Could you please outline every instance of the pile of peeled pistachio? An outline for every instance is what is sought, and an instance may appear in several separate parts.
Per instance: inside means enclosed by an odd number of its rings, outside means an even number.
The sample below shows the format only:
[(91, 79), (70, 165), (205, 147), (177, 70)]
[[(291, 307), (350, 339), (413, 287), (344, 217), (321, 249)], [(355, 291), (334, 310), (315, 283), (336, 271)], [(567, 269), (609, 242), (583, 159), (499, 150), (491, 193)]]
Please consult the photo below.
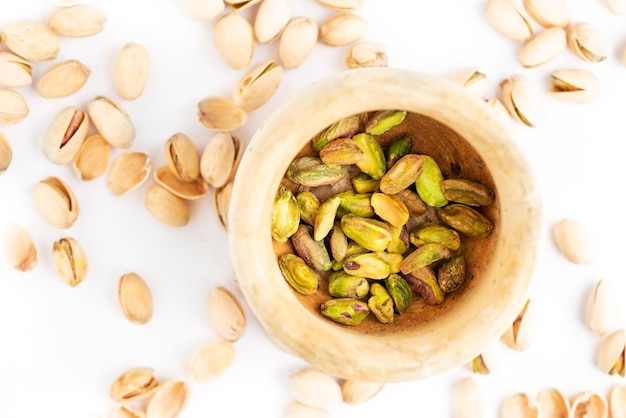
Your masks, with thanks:
[(408, 133), (401, 134), (387, 147), (382, 146), (377, 136), (404, 122), (407, 112), (399, 110), (383, 110), (367, 114), (354, 115), (338, 121), (314, 137), (311, 145), (318, 155), (297, 157), (290, 165), (276, 195), (272, 210), (271, 231), (273, 240), (291, 244), (289, 251), (278, 256), (278, 263), (285, 280), (297, 291), (305, 295), (316, 293), (327, 277), (330, 299), (321, 304), (320, 310), (323, 315), (337, 322), (348, 325), (358, 325), (371, 313), (382, 323), (391, 323), (397, 315), (408, 310), (416, 292), (429, 306), (444, 303), (445, 295), (460, 288), (465, 281), (466, 265), (461, 245), (463, 237), (487, 237), (494, 226), (477, 208), (493, 202), (493, 191), (481, 184), (467, 179), (444, 178), (436, 161), (428, 155), (413, 153), (413, 139)]

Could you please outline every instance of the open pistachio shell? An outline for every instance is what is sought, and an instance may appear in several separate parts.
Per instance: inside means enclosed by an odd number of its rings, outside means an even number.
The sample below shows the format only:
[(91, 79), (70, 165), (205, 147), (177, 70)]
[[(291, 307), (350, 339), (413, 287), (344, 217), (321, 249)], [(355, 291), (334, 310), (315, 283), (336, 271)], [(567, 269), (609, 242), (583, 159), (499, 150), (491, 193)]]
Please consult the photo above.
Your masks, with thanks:
[(484, 73), (480, 72), (477, 67), (464, 67), (448, 75), (448, 78), (480, 97), (485, 95), (489, 86), (487, 78)]
[(70, 96), (80, 90), (87, 81), (91, 73), (90, 69), (78, 60), (67, 60), (56, 65), (49, 69), (39, 80), (36, 87), (37, 91), (42, 97), (49, 98), (57, 98)]
[(568, 45), (575, 55), (588, 62), (597, 63), (605, 60), (612, 53), (612, 45), (608, 36), (597, 26), (584, 22), (578, 22), (572, 24), (569, 28), (567, 34)]
[(341, 402), (343, 398), (340, 384), (331, 376), (316, 368), (310, 366), (301, 368), (290, 375), (288, 383), (289, 391), (294, 398), (298, 401), (311, 406), (322, 408), (333, 406)]
[(611, 416), (612, 417), (621, 417), (626, 416), (626, 384), (620, 383), (617, 384), (610, 390), (608, 398), (608, 404)]
[(287, 69), (293, 69), (298, 67), (303, 64), (312, 51), (317, 42), (319, 29), (317, 22), (310, 18), (302, 17), (297, 17), (290, 20), (285, 27), (279, 41), (279, 55), (282, 66)]
[(523, 9), (519, 7), (513, 0), (488, 0), (485, 5), (484, 11), (487, 22), (497, 31), (504, 36), (515, 41), (524, 41), (530, 38), (534, 32), (529, 18), (526, 14)]
[(37, 265), (37, 250), (32, 237), (30, 233), (23, 228), (17, 225), (10, 225), (5, 233), (4, 246), (4, 250), (5, 258), (11, 266), (17, 270), (24, 272), (32, 270)]
[(348, 69), (351, 69), (367, 67), (388, 67), (388, 57), (383, 46), (379, 43), (367, 41), (362, 41), (353, 45), (348, 51), (346, 55), (346, 64)]
[(452, 400), (452, 414), (453, 418), (483, 418), (484, 401), (478, 385), (475, 379), (471, 377), (467, 377), (457, 382), (453, 387)]
[(467, 365), (472, 372), (480, 374), (489, 374), (499, 369), (501, 364), (501, 353), (498, 341), (493, 341), (486, 346), (479, 355), (478, 355)]
[(163, 166), (154, 171), (154, 179), (163, 187), (177, 196), (187, 200), (195, 200), (207, 194), (209, 188), (207, 183), (202, 179), (198, 178), (188, 181), (184, 181), (177, 178), (167, 166)]
[(557, 27), (550, 27), (538, 33), (527, 42), (519, 51), (517, 56), (518, 60), (524, 67), (528, 68), (539, 67), (551, 61), (561, 54), (567, 47), (566, 33), (564, 29)]
[(588, 103), (596, 99), (600, 93), (600, 86), (599, 79), (591, 72), (581, 69), (562, 69), (554, 71), (550, 74), (552, 83), (552, 89), (550, 92), (551, 96), (558, 99), (574, 103)]
[(81, 179), (88, 181), (102, 176), (105, 172), (107, 168), (109, 160), (109, 144), (100, 134), (95, 134), (86, 138), (74, 158), (73, 165), (74, 170)]
[(537, 23), (546, 28), (555, 27), (566, 28), (570, 22), (570, 14), (569, 9), (565, 0), (523, 0), (524, 7), (528, 13)]
[(109, 393), (111, 398), (117, 402), (127, 402), (139, 400), (151, 396), (159, 385), (158, 381), (154, 376), (154, 369), (145, 367), (140, 367), (127, 370), (116, 378), (111, 385)]
[(291, 0), (264, 0), (260, 5), (257, 11), (254, 21), (254, 31), (257, 41), (261, 43), (268, 43), (273, 41), (279, 37), (290, 19), (292, 11), (292, 4)]
[(526, 76), (520, 74), (516, 74), (503, 81), (500, 85), (502, 97), (502, 102), (512, 118), (531, 127), (543, 124), (546, 114), (546, 110), (543, 98), (542, 93), (531, 79)]
[(99, 9), (93, 6), (86, 4), (78, 4), (68, 7), (60, 7), (53, 11), (48, 19), (48, 26), (54, 32), (62, 36), (71, 37), (84, 37), (96, 34), (103, 30), (107, 21), (106, 15)]
[(12, 159), (12, 149), (9, 143), (4, 135), (0, 131), (0, 174), (7, 170), (11, 163)]
[(591, 392), (583, 392), (576, 395), (571, 401), (570, 418), (607, 418), (608, 414), (608, 405), (605, 396), (599, 393)]
[(616, 329), (617, 321), (619, 317), (619, 307), (617, 298), (617, 294), (611, 283), (605, 280), (599, 280), (588, 295), (585, 313), (585, 322), (590, 331), (598, 335), (604, 334)]
[(232, 177), (234, 170), (238, 153), (241, 147), (240, 140), (225, 132), (219, 132), (212, 137), (205, 147), (200, 158), (200, 173), (202, 178), (211, 186), (218, 188), (226, 184)]
[(86, 136), (89, 126), (89, 119), (87, 113), (72, 106), (68, 106), (61, 111), (55, 118), (45, 133), (43, 143), (43, 152), (45, 157), (51, 162), (55, 164), (66, 164), (72, 161), (78, 152)]
[(542, 417), (551, 418), (569, 418), (570, 407), (569, 402), (565, 396), (561, 392), (555, 388), (548, 388), (540, 391), (537, 396), (537, 403)]
[(600, 369), (605, 372), (612, 375), (617, 374), (623, 377), (626, 377), (626, 363), (625, 359), (626, 339), (626, 332), (622, 328), (608, 335), (601, 344), (598, 350), (597, 357), (597, 364)]
[(29, 109), (22, 95), (17, 91), (5, 89), (0, 89), (0, 125), (5, 124), (15, 124), (21, 122), (29, 113)]
[(247, 113), (242, 109), (236, 105), (232, 99), (226, 97), (212, 96), (204, 99), (198, 103), (198, 117), (201, 123), (208, 129), (218, 131), (233, 131), (244, 125), (247, 119)]
[(114, 147), (125, 148), (129, 148), (133, 143), (135, 136), (135, 128), (128, 114), (117, 104), (111, 100), (100, 95), (86, 105), (91, 120), (100, 134)]
[(0, 40), (13, 52), (28, 61), (49, 61), (55, 59), (58, 55), (60, 48), (60, 41), (57, 35), (49, 29), (47, 25), (35, 20), (18, 20), (4, 25)]
[(68, 228), (74, 223), (78, 216), (79, 212), (79, 205), (72, 191), (63, 181), (56, 177), (49, 177), (35, 184), (32, 189), (33, 196), (38, 209), (41, 214), (48, 223), (55, 227), (63, 229)]
[(56, 266), (56, 270), (59, 277), (70, 286), (75, 287), (83, 281), (86, 275), (88, 267), (87, 257), (83, 249), (75, 239), (71, 238), (63, 238), (53, 243), (53, 253)]
[(530, 300), (529, 298), (513, 323), (502, 336), (502, 338), (506, 345), (513, 349), (520, 351), (525, 350), (532, 342), (535, 336), (539, 317), (535, 303)]
[(129, 151), (122, 154), (112, 163), (108, 177), (108, 187), (110, 192), (116, 196), (120, 196), (138, 188), (145, 182), (149, 175), (152, 168), (152, 164), (150, 158), (147, 153), (140, 151)]
[(283, 71), (281, 66), (277, 65), (273, 59), (260, 64), (253, 68), (239, 80), (233, 91), (234, 104), (245, 110), (253, 110), (259, 108), (269, 100), (279, 87), (282, 80)]
[(538, 407), (526, 393), (517, 393), (508, 397), (501, 406), (501, 412), (500, 416), (505, 417), (532, 418), (539, 418), (539, 411)]
[(363, 38), (368, 33), (368, 22), (363, 18), (357, 15), (349, 13), (342, 13), (331, 17), (320, 26), (319, 39), (325, 44), (331, 46), (340, 46), (349, 44), (357, 41)]
[(246, 67), (251, 61), (254, 54), (255, 46), (255, 37), (252, 25), (243, 17), (239, 14), (234, 12), (230, 12), (219, 18), (215, 23), (213, 30), (213, 39), (218, 52), (230, 67), (236, 70), (240, 70)]
[(28, 61), (9, 51), (0, 51), (0, 86), (8, 87), (11, 88), (28, 86), (32, 84), (32, 66)]
[(198, 153), (194, 143), (187, 135), (180, 133), (176, 133), (167, 140), (165, 146), (165, 155), (169, 168), (174, 176), (183, 181), (192, 181), (198, 178), (200, 174), (200, 161)]

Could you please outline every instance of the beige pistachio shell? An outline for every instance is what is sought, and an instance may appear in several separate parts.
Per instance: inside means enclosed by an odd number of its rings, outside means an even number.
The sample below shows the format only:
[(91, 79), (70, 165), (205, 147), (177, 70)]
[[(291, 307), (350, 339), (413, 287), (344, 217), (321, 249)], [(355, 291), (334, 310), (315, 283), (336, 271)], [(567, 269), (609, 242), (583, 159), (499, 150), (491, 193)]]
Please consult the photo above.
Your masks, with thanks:
[(225, 9), (225, 5), (224, 0), (183, 0), (183, 5), (186, 11), (194, 18), (203, 21), (209, 21), (214, 19), (222, 13)]
[(622, 383), (618, 383), (611, 388), (608, 397), (608, 404), (610, 412), (610, 417), (622, 417), (626, 416), (626, 384)]
[(200, 174), (200, 164), (198, 152), (192, 140), (186, 135), (182, 133), (175, 133), (166, 141), (164, 149), (166, 160), (171, 171), (177, 178), (183, 181), (192, 181), (198, 178)]
[(55, 262), (57, 274), (64, 282), (73, 287), (81, 283), (87, 275), (88, 265), (86, 254), (78, 242), (74, 238), (67, 238), (63, 238), (53, 243), (53, 254)]
[(479, 71), (477, 67), (464, 67), (448, 75), (448, 78), (463, 87), (467, 90), (475, 94), (479, 97), (481, 97), (485, 95), (489, 87), (489, 83), (485, 74)]
[(475, 357), (468, 365), (469, 368), (472, 372), (485, 375), (497, 371), (501, 366), (501, 352), (498, 341), (493, 341), (483, 348), (480, 354)]
[(355, 380), (346, 380), (341, 384), (342, 396), (343, 402), (350, 405), (355, 405), (365, 403), (377, 395), (384, 387), (385, 383), (365, 381)]
[(121, 97), (126, 100), (134, 100), (141, 96), (147, 83), (150, 70), (150, 60), (149, 55), (145, 47), (137, 43), (129, 42), (122, 47), (118, 53), (115, 64), (114, 77), (116, 88)]
[(566, 33), (564, 29), (557, 27), (550, 27), (538, 33), (527, 42), (519, 51), (517, 56), (518, 60), (524, 67), (528, 68), (539, 67), (551, 61), (561, 54), (567, 47)]
[(213, 39), (218, 52), (230, 67), (236, 70), (240, 70), (246, 67), (251, 61), (254, 54), (255, 46), (255, 36), (253, 26), (243, 17), (235, 12), (231, 12), (218, 19), (215, 23), (213, 30)]
[(324, 409), (311, 406), (305, 404), (300, 402), (295, 401), (288, 404), (285, 409), (283, 414), (283, 418), (331, 418), (331, 415)]
[(144, 183), (149, 176), (152, 169), (152, 165), (151, 160), (148, 154), (142, 151), (129, 151), (120, 155), (113, 162), (109, 171), (107, 184), (110, 192), (116, 196), (120, 196), (138, 188)]
[(282, 67), (276, 64), (273, 59), (260, 64), (253, 68), (241, 78), (234, 88), (233, 95), (235, 105), (246, 111), (257, 109), (267, 102), (271, 98), (278, 88), (282, 80), (283, 71)]
[(379, 43), (367, 41), (363, 41), (355, 44), (349, 49), (346, 55), (346, 64), (348, 69), (351, 69), (367, 67), (388, 67), (388, 58), (383, 46)]
[(205, 381), (214, 379), (223, 374), (230, 366), (234, 360), (236, 354), (236, 350), (234, 345), (231, 341), (221, 340), (206, 345), (196, 352), (191, 361), (191, 376), (194, 381)]
[(229, 98), (220, 96), (212, 96), (204, 99), (198, 103), (198, 117), (200, 121), (206, 128), (217, 131), (232, 131), (241, 127), (247, 121), (247, 113), (235, 104), (233, 100)]
[(589, 330), (595, 334), (602, 335), (611, 331), (617, 327), (617, 320), (619, 316), (619, 308), (616, 289), (611, 284), (605, 280), (599, 280), (588, 295), (585, 313), (585, 321)]
[(107, 168), (109, 160), (109, 144), (100, 134), (93, 134), (85, 139), (74, 158), (73, 165), (74, 170), (81, 179), (87, 181), (97, 178), (103, 175)]
[(226, 3), (229, 3), (230, 8), (235, 11), (238, 11), (246, 9), (264, 0), (225, 0)]
[(15, 87), (24, 87), (32, 84), (32, 67), (30, 63), (12, 52), (6, 51), (0, 51), (0, 86), (12, 88)]
[(212, 137), (205, 147), (200, 158), (200, 172), (203, 179), (210, 185), (216, 188), (224, 186), (232, 177), (237, 155), (241, 145), (239, 140), (228, 133), (224, 132), (219, 132)]
[(188, 181), (184, 181), (175, 176), (169, 167), (163, 166), (154, 171), (154, 178), (158, 184), (177, 196), (186, 200), (194, 200), (200, 198), (208, 193), (209, 187), (207, 183), (203, 179), (199, 178)]
[(223, 186), (215, 189), (213, 195), (213, 203), (214, 211), (219, 222), (222, 227), (226, 230), (228, 230), (228, 216), (233, 184), (233, 180), (231, 180)]
[(40, 213), (49, 224), (55, 227), (63, 229), (68, 228), (73, 225), (77, 218), (79, 213), (79, 205), (74, 194), (68, 186), (60, 179), (52, 176), (44, 179), (34, 185), (32, 189), (33, 196), (37, 207)]
[(144, 202), (149, 212), (159, 221), (169, 226), (180, 227), (187, 225), (190, 219), (190, 210), (187, 201), (177, 196), (158, 184), (153, 184), (147, 188), (144, 199)]
[(596, 251), (596, 244), (594, 235), (591, 230), (580, 222), (572, 219), (562, 219), (555, 222), (552, 226), (552, 237), (557, 248), (566, 259), (575, 264), (590, 264), (595, 257)]
[(0, 174), (7, 170), (11, 163), (12, 159), (12, 149), (9, 142), (6, 139), (6, 138), (2, 132), (0, 132)]
[(9, 225), (5, 231), (4, 248), (4, 254), (7, 261), (14, 269), (24, 272), (30, 271), (36, 266), (38, 258), (37, 255), (37, 250), (31, 235), (27, 230), (17, 225)]
[(597, 355), (597, 364), (600, 369), (606, 373), (611, 374), (617, 374), (623, 377), (626, 375), (625, 353), (626, 345), (626, 333), (623, 329), (619, 329), (608, 335), (601, 343)]
[(87, 110), (92, 122), (98, 131), (112, 146), (120, 148), (129, 148), (133, 143), (135, 136), (135, 128), (128, 114), (116, 103), (110, 99), (102, 96), (99, 96), (87, 104)]
[(502, 97), (502, 102), (512, 118), (530, 127), (541, 125), (546, 117), (546, 109), (542, 93), (534, 82), (526, 76), (520, 74), (516, 74), (505, 80), (500, 85)]
[(535, 337), (538, 324), (539, 316), (535, 302), (533, 302), (529, 298), (513, 323), (502, 336), (502, 339), (508, 347), (519, 351), (523, 351), (531, 345)]
[(539, 391), (537, 397), (537, 402), (541, 417), (550, 418), (569, 418), (569, 409), (570, 407), (568, 399), (556, 388), (549, 388)]
[(331, 46), (340, 46), (349, 44), (364, 38), (368, 31), (368, 22), (363, 18), (355, 14), (347, 13), (341, 13), (333, 16), (328, 19), (320, 26), (319, 39), (325, 44)]
[(113, 413), (112, 418), (146, 418), (145, 410), (129, 405), (118, 405)]
[(183, 408), (187, 399), (189, 388), (185, 382), (178, 380), (172, 380), (164, 383), (157, 388), (153, 396), (149, 401), (146, 410), (146, 414), (147, 418), (175, 418)]
[(503, 417), (530, 418), (539, 418), (539, 410), (537, 406), (526, 393), (517, 393), (508, 397), (502, 404), (500, 416)]
[(341, 387), (335, 378), (314, 367), (305, 367), (296, 371), (290, 375), (288, 383), (289, 390), (292, 396), (298, 401), (304, 404), (320, 408), (326, 408), (340, 403), (343, 399), (342, 394)]
[(523, 3), (525, 9), (534, 20), (542, 26), (546, 28), (555, 27), (566, 28), (570, 22), (570, 12), (567, 4), (565, 0), (524, 0)]
[(485, 5), (484, 11), (487, 22), (497, 31), (504, 36), (513, 40), (522, 42), (527, 40), (532, 36), (533, 32), (532, 24), (530, 23), (530, 19), (526, 14), (523, 9), (518, 6), (513, 0), (488, 0)]
[(0, 40), (13, 52), (28, 61), (47, 61), (55, 59), (58, 55), (60, 48), (60, 41), (57, 35), (50, 30), (45, 24), (35, 20), (18, 20), (4, 25), (2, 34)]
[(29, 109), (23, 97), (19, 92), (12, 90), (0, 89), (0, 125), (5, 124), (16, 124), (23, 120), (29, 113)]
[(105, 14), (99, 9), (91, 5), (85, 4), (77, 4), (69, 7), (60, 7), (53, 11), (48, 20), (48, 26), (54, 32), (62, 36), (71, 37), (84, 37), (94, 35), (102, 31), (106, 25), (107, 19)]
[(551, 96), (558, 99), (574, 103), (588, 103), (596, 99), (600, 93), (600, 83), (598, 77), (594, 74), (586, 70), (580, 69), (563, 69), (554, 71), (550, 74), (552, 83), (552, 88), (550, 92)]
[(626, 14), (626, 0), (606, 0), (605, 2), (610, 11), (615, 14), (619, 15)]
[(612, 53), (612, 45), (609, 38), (599, 27), (589, 23), (583, 22), (578, 22), (572, 24), (569, 28), (567, 34), (568, 47), (579, 57), (585, 61), (595, 63), (603, 61)]
[(118, 289), (118, 300), (124, 316), (131, 322), (137, 324), (145, 324), (152, 318), (153, 310), (152, 296), (149, 288), (143, 279), (138, 275), (134, 273), (129, 273), (121, 276), (119, 280)]
[(126, 371), (116, 378), (113, 382), (110, 389), (110, 397), (117, 402), (127, 402), (139, 400), (151, 396), (159, 385), (158, 381), (154, 376), (154, 369), (146, 367), (138, 367)]
[(599, 393), (591, 392), (583, 392), (576, 395), (571, 401), (570, 418), (608, 418), (608, 405), (605, 396)]
[(80, 148), (86, 136), (89, 126), (89, 119), (87, 113), (73, 106), (68, 106), (63, 109), (55, 118), (44, 135), (43, 146), (43, 152), (45, 157), (51, 162), (55, 164), (65, 164), (69, 163), (74, 159)]
[(87, 81), (91, 73), (90, 69), (78, 60), (67, 60), (56, 65), (49, 69), (39, 80), (36, 87), (37, 92), (43, 97), (48, 98), (57, 98), (70, 96), (82, 88)]
[(346, 12), (355, 11), (364, 6), (365, 0), (316, 0), (319, 4), (326, 7), (337, 11)]
[(289, 69), (293, 69), (298, 67), (303, 64), (312, 51), (316, 44), (318, 39), (319, 28), (317, 22), (310, 18), (304, 17), (297, 17), (290, 20), (285, 27), (280, 37), (278, 49), (281, 63), (284, 68)]
[(454, 384), (452, 395), (452, 418), (482, 418), (483, 416), (484, 404), (483, 397), (478, 384), (475, 379), (471, 377), (467, 377)]
[(228, 341), (234, 342), (240, 339), (245, 332), (247, 321), (246, 314), (239, 301), (229, 290), (221, 286), (212, 289), (209, 293), (207, 301), (207, 309), (209, 321), (217, 334), (222, 338)]
[(263, 0), (258, 9), (254, 21), (254, 33), (258, 42), (263, 43), (268, 43), (277, 39), (281, 34), (291, 17), (292, 11), (292, 0)]

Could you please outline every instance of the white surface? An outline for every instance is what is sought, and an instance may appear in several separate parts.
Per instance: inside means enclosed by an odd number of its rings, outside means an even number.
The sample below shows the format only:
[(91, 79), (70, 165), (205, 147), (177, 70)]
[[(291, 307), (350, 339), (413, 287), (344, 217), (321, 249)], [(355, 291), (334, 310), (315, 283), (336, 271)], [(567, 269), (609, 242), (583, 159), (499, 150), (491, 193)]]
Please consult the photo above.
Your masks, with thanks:
[[(68, 99), (41, 99), (29, 88), (21, 88), (32, 113), (19, 125), (0, 127), (13, 147), (13, 164), (0, 178), (0, 225), (20, 224), (34, 235), (40, 259), (34, 271), (20, 274), (0, 258), (0, 416), (13, 418), (48, 417), (81, 418), (110, 417), (115, 404), (108, 396), (111, 381), (128, 367), (151, 366), (160, 380), (184, 378), (192, 389), (181, 418), (210, 416), (229, 417), (252, 416), (279, 417), (292, 398), (287, 389), (288, 375), (306, 364), (274, 347), (250, 312), (246, 335), (236, 343), (237, 357), (231, 368), (214, 382), (198, 383), (189, 381), (189, 359), (204, 344), (218, 338), (209, 325), (205, 309), (207, 291), (222, 284), (240, 296), (230, 272), (227, 236), (215, 219), (210, 195), (194, 204), (191, 224), (178, 230), (158, 223), (143, 206), (143, 193), (150, 182), (124, 197), (113, 197), (106, 188), (106, 175), (91, 182), (80, 181), (69, 166), (54, 166), (41, 154), (41, 136), (57, 112), (66, 105), (83, 106), (96, 95), (105, 95), (119, 101), (134, 120), (138, 135), (131, 149), (148, 151), (156, 168), (165, 164), (163, 144), (175, 131), (189, 134), (201, 151), (213, 134), (197, 122), (196, 103), (207, 95), (227, 95), (243, 73), (229, 69), (217, 54), (211, 36), (212, 24), (193, 20), (176, 0), (90, 1), (109, 16), (105, 30), (93, 38), (64, 39), (58, 60), (79, 59), (93, 70), (84, 88)], [(534, 171), (544, 202), (543, 232), (530, 294), (542, 312), (536, 342), (524, 352), (514, 352), (501, 343), (502, 367), (489, 376), (475, 376), (484, 394), (485, 417), (496, 417), (503, 399), (522, 390), (533, 396), (542, 388), (556, 387), (569, 397), (584, 390), (605, 393), (622, 378), (606, 375), (595, 366), (596, 349), (603, 339), (588, 332), (583, 321), (583, 308), (588, 292), (599, 278), (609, 280), (624, 294), (624, 276), (623, 155), (626, 70), (618, 58), (626, 38), (623, 28), (626, 16), (612, 15), (601, 0), (569, 2), (573, 21), (587, 21), (604, 28), (615, 48), (614, 54), (601, 64), (586, 64), (568, 51), (544, 67), (526, 70), (515, 61), (519, 44), (506, 39), (489, 27), (482, 15), (483, 0), (455, 0), (420, 2), (368, 0), (358, 14), (370, 20), (368, 39), (384, 44), (392, 66), (445, 75), (463, 66), (476, 66), (491, 80), (487, 98), (497, 96), (499, 81), (520, 71), (547, 88), (550, 70), (568, 67), (589, 69), (600, 77), (603, 92), (593, 104), (575, 105), (545, 97), (550, 112), (544, 125), (533, 129), (513, 122), (515, 139)], [(441, 375), (421, 381), (388, 384), (378, 396), (362, 406), (337, 405), (328, 409), (334, 417), (378, 417), (392, 415), (450, 417), (452, 384), (472, 373), (461, 365)], [(250, 113), (249, 122), (236, 133), (246, 144), (257, 127), (281, 100), (319, 78), (344, 70), (345, 47), (332, 48), (319, 44), (302, 68), (287, 71), (276, 95), (261, 109)], [(57, 230), (46, 223), (36, 210), (31, 193), (31, 185), (51, 174), (63, 178), (75, 192), (82, 208), (78, 220), (69, 230)], [(144, 45), (150, 53), (152, 67), (146, 92), (135, 102), (125, 102), (116, 94), (111, 73), (118, 49), (130, 40)], [(599, 251), (592, 265), (571, 265), (556, 250), (548, 233), (552, 222), (564, 217), (577, 218), (595, 231)], [(152, 320), (144, 326), (131, 325), (123, 316), (116, 300), (119, 275), (131, 271), (141, 274), (152, 290), (155, 310)], [(69, 235), (81, 242), (89, 258), (89, 275), (77, 288), (70, 288), (56, 276), (51, 251), (53, 241)], [(22, 17), (44, 21), (57, 4), (52, 0), (25, 0), (0, 3), (0, 26)], [(320, 23), (334, 13), (309, 0), (294, 1), (294, 15), (310, 16)], [(277, 56), (277, 44), (258, 45), (253, 64)], [(34, 67), (35, 80), (54, 63), (38, 63)], [(626, 312), (622, 312), (618, 324), (626, 325)]]

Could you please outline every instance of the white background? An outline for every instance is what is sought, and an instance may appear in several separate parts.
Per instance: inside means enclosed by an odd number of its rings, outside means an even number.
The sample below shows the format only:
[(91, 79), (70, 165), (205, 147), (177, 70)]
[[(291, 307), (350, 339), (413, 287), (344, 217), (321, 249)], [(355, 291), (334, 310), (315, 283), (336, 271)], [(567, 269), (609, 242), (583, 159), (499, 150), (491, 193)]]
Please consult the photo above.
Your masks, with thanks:
[[(201, 384), (189, 380), (190, 357), (204, 344), (218, 339), (207, 319), (205, 302), (208, 291), (219, 284), (242, 296), (232, 280), (227, 234), (214, 217), (211, 195), (192, 203), (192, 221), (184, 228), (171, 228), (156, 221), (143, 206), (143, 194), (152, 179), (131, 194), (114, 198), (106, 188), (106, 175), (90, 182), (80, 181), (70, 166), (55, 166), (45, 159), (41, 150), (42, 135), (54, 116), (67, 104), (81, 107), (98, 94), (119, 101), (132, 118), (138, 133), (132, 149), (148, 151), (156, 168), (165, 164), (163, 144), (175, 132), (187, 133), (201, 151), (213, 135), (197, 122), (196, 103), (207, 95), (227, 95), (243, 73), (230, 69), (217, 54), (212, 38), (212, 23), (194, 20), (176, 0), (90, 1), (109, 16), (104, 32), (90, 38), (64, 39), (56, 62), (36, 63), (33, 72), (35, 81), (54, 64), (66, 59), (78, 59), (93, 70), (87, 84), (77, 93), (64, 99), (42, 99), (30, 88), (20, 88), (30, 107), (30, 114), (21, 124), (0, 127), (13, 147), (13, 163), (0, 178), (0, 227), (15, 223), (32, 232), (39, 254), (38, 266), (28, 274), (15, 271), (0, 257), (0, 416), (11, 418), (51, 417), (86, 418), (109, 417), (116, 404), (107, 396), (112, 381), (128, 367), (151, 366), (160, 380), (183, 378), (190, 384), (190, 396), (180, 418), (260, 416), (277, 418), (292, 399), (287, 387), (288, 376), (306, 364), (274, 347), (250, 311), (247, 332), (236, 344), (237, 356), (231, 367), (219, 379)], [(626, 290), (624, 262), (624, 111), (626, 104), (626, 69), (619, 58), (626, 39), (626, 16), (612, 15), (602, 0), (568, 1), (573, 21), (586, 21), (600, 26), (611, 39), (615, 52), (602, 64), (585, 63), (568, 50), (545, 67), (524, 70), (515, 58), (520, 45), (501, 36), (485, 22), (482, 12), (484, 0), (370, 1), (357, 13), (369, 21), (368, 39), (384, 44), (392, 67), (416, 70), (444, 76), (464, 66), (477, 66), (491, 81), (486, 98), (497, 97), (500, 80), (521, 72), (547, 90), (550, 70), (568, 67), (589, 69), (601, 79), (602, 94), (594, 103), (580, 106), (545, 97), (548, 113), (545, 124), (534, 129), (512, 122), (515, 139), (533, 171), (544, 202), (542, 232), (530, 293), (542, 315), (533, 345), (519, 353), (501, 344), (502, 366), (489, 376), (474, 375), (483, 393), (486, 417), (496, 417), (505, 397), (524, 391), (534, 397), (541, 388), (556, 387), (569, 397), (586, 390), (605, 394), (623, 378), (603, 374), (594, 363), (601, 338), (587, 330), (583, 321), (584, 303), (591, 288), (600, 278), (612, 282), (622, 296)], [(389, 384), (372, 400), (360, 406), (336, 405), (328, 410), (337, 418), (397, 416), (450, 417), (452, 386), (472, 373), (460, 365), (434, 378)], [(285, 98), (319, 78), (345, 70), (344, 57), (348, 48), (319, 45), (301, 68), (286, 71), (278, 92), (263, 108), (250, 113), (248, 123), (235, 133), (246, 145), (264, 118)], [(67, 231), (48, 226), (36, 210), (31, 192), (32, 185), (51, 174), (61, 177), (75, 191), (81, 207), (78, 221)], [(153, 64), (147, 88), (138, 101), (124, 102), (115, 91), (112, 71), (118, 49), (129, 40), (146, 46)], [(581, 221), (594, 232), (599, 250), (592, 264), (580, 267), (567, 262), (556, 250), (549, 235), (552, 223), (566, 216)], [(152, 288), (155, 316), (142, 327), (127, 322), (117, 303), (117, 279), (131, 270), (141, 275)], [(76, 238), (89, 257), (89, 272), (84, 282), (72, 289), (55, 275), (51, 244), (65, 235)], [(57, 4), (52, 0), (1, 1), (0, 27), (15, 19), (30, 18), (44, 22)], [(334, 13), (311, 0), (296, 0), (293, 16), (310, 16), (320, 24)], [(258, 45), (253, 64), (277, 57), (277, 44)], [(626, 326), (626, 312), (621, 312), (617, 326)], [(242, 14), (253, 18), (255, 8)]]

